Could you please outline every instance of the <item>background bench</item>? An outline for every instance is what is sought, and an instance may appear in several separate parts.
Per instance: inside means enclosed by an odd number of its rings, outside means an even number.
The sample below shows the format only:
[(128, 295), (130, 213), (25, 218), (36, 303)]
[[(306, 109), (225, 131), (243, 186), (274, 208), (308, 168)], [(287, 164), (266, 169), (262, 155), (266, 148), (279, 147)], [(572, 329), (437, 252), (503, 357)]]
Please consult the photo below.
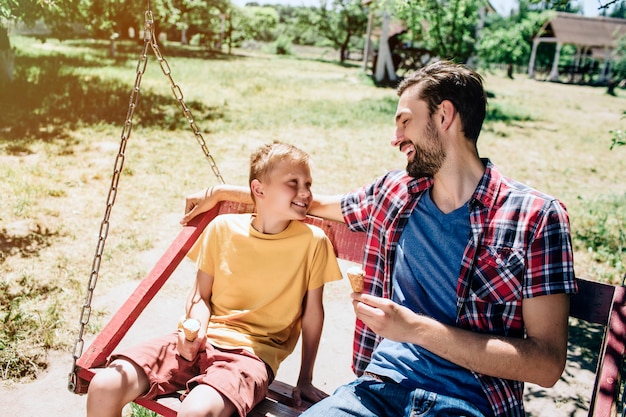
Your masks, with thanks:
[[(77, 361), (77, 382), (74, 393), (86, 394), (89, 382), (98, 368), (103, 367), (107, 359), (148, 304), (170, 277), (209, 222), (219, 214), (249, 212), (250, 206), (226, 201), (185, 226), (151, 271), (142, 281)], [(604, 334), (598, 358), (594, 388), (590, 396), (590, 407), (589, 416), (604, 417), (616, 415), (621, 383), (622, 366), (625, 350), (624, 342), (626, 330), (626, 292), (625, 287), (578, 279), (579, 292), (571, 298), (570, 316), (595, 324), (604, 325)], [(345, 224), (309, 216), (305, 221), (323, 229), (333, 244), (338, 258), (361, 264), (363, 258), (365, 237), (363, 233), (350, 232)], [(275, 380), (266, 399), (248, 415), (253, 417), (268, 416), (290, 417), (299, 415), (309, 404), (300, 409), (295, 408), (291, 400), (292, 386)], [(180, 404), (177, 397), (165, 397), (155, 401), (137, 400), (136, 403), (166, 417), (174, 417)]]

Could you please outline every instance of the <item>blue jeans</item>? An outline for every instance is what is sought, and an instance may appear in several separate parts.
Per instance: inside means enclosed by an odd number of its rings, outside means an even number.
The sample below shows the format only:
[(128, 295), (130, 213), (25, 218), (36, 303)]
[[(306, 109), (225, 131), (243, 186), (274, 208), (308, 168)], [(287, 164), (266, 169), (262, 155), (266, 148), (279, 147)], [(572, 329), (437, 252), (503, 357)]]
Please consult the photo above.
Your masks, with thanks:
[(303, 413), (300, 417), (343, 417), (348, 416), (371, 417), (415, 417), (419, 416), (430, 417), (441, 416), (486, 417), (476, 407), (460, 399), (440, 395), (420, 389), (411, 390), (393, 382), (384, 382), (369, 376), (363, 376), (348, 384), (339, 387), (333, 395), (319, 402)]

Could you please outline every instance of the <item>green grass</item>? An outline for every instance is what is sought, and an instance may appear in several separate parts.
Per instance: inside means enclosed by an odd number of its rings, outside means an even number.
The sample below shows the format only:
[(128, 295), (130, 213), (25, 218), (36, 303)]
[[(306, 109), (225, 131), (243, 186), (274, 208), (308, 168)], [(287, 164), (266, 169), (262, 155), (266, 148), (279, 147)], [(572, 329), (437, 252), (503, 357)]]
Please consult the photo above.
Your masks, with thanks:
[(130, 417), (156, 417), (159, 415), (158, 414), (138, 405), (134, 403), (131, 403), (130, 408)]
[[(86, 41), (40, 42), (20, 37), (11, 39), (17, 49), (15, 82), (0, 95), (0, 194), (0, 323), (0, 366), (4, 378), (33, 377), (44, 365), (47, 349), (70, 349), (73, 345), (120, 140), (141, 48), (133, 43), (119, 43), (117, 58), (108, 58), (108, 42)], [(238, 50), (230, 56), (172, 44), (163, 49), (173, 77), (227, 183), (246, 184), (249, 154), (259, 145), (274, 140), (290, 141), (313, 155), (313, 193), (341, 193), (367, 183), (389, 169), (404, 168), (406, 162), (400, 152), (389, 146), (397, 97), (393, 89), (377, 87), (358, 67), (341, 66), (309, 51), (306, 58), (296, 55), (286, 57)], [(533, 81), (520, 76), (513, 81), (500, 74), (485, 74), (486, 86), (491, 94), (488, 119), (478, 143), (481, 155), (492, 159), (502, 172), (561, 199), (570, 210), (578, 276), (620, 283), (625, 261), (624, 247), (626, 147), (611, 148), (612, 131), (624, 130), (625, 93), (612, 98), (601, 89)], [(129, 140), (95, 296), (123, 282), (138, 280), (149, 270), (141, 255), (163, 248), (177, 233), (185, 195), (217, 182), (156, 60), (150, 55)], [(87, 332), (97, 331), (107, 311), (94, 311)]]
[(508, 105), (503, 105), (496, 103), (497, 104), (490, 105), (487, 110), (486, 123), (495, 122), (504, 122), (508, 124), (515, 122), (526, 122), (536, 120), (532, 115), (525, 113), (518, 108)]
[(593, 261), (594, 274), (599, 280), (610, 281), (617, 273), (623, 275), (626, 271), (625, 258), (626, 248), (626, 193), (619, 195), (600, 195), (592, 201), (587, 201), (576, 217), (575, 227), (573, 229), (573, 240), (578, 250), (587, 252)]
[(43, 297), (54, 297), (61, 289), (57, 286), (42, 285), (32, 276), (23, 276), (17, 284), (18, 291), (12, 291), (9, 284), (6, 280), (0, 281), (0, 303), (3, 307), (2, 322), (2, 332), (0, 332), (0, 359), (2, 379), (16, 379), (36, 374), (46, 368), (46, 350), (60, 347), (59, 341), (55, 335), (62, 322), (60, 317), (61, 309), (59, 305), (55, 303), (50, 304), (45, 310), (37, 310), (37, 302)]

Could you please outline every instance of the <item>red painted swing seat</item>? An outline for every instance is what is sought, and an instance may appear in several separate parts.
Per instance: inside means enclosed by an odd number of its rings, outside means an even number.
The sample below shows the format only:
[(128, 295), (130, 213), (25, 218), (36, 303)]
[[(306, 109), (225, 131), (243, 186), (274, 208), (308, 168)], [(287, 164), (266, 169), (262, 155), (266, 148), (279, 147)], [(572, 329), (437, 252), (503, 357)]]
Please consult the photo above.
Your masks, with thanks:
[[(603, 341), (598, 354), (595, 383), (590, 401), (589, 416), (600, 417), (616, 416), (618, 409), (623, 360), (625, 352), (626, 322), (626, 288), (577, 278), (580, 292), (571, 298), (570, 316), (592, 323), (604, 326)], [(172, 274), (209, 222), (219, 214), (249, 212), (251, 206), (225, 201), (210, 211), (198, 217), (189, 225), (185, 226), (151, 271), (140, 283), (136, 289), (77, 361), (75, 393), (85, 394), (96, 369), (105, 365), (107, 359), (145, 308)], [(309, 216), (305, 221), (316, 225), (324, 230), (333, 244), (338, 258), (361, 264), (364, 251), (365, 234), (350, 232), (345, 224)], [(275, 380), (270, 389), (267, 398), (251, 412), (249, 416), (298, 416), (302, 410), (291, 406), (291, 386)], [(138, 404), (167, 417), (175, 417), (180, 403), (177, 398), (169, 397), (155, 401), (137, 400)]]

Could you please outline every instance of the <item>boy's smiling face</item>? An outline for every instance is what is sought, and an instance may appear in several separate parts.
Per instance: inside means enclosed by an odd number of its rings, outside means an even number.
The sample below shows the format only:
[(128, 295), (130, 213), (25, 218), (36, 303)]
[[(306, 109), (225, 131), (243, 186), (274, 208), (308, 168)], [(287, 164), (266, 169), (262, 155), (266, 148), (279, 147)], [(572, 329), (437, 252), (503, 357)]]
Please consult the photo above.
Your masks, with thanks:
[[(266, 180), (252, 180), (251, 189), (255, 197), (258, 215), (253, 225), (257, 230), (267, 233), (278, 233), (286, 228), (290, 220), (304, 220), (312, 201), (311, 187), (312, 181), (309, 165), (301, 163), (285, 160), (278, 163), (271, 171)], [(263, 225), (263, 228), (256, 227)]]

